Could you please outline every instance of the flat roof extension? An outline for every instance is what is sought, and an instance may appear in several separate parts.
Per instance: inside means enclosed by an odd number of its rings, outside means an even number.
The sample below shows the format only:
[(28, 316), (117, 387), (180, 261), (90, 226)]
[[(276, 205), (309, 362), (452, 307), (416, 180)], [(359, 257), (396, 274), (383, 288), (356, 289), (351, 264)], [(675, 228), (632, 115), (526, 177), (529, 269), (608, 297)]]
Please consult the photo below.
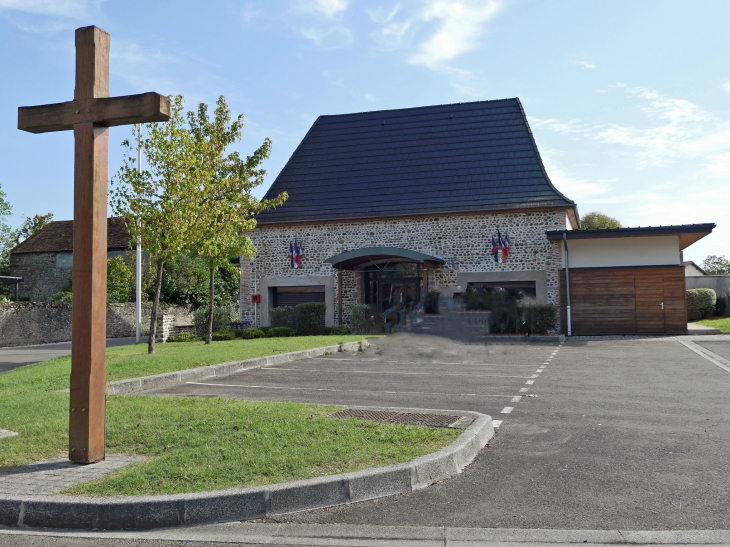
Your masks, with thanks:
[(548, 240), (562, 240), (564, 233), (568, 239), (620, 238), (625, 237), (643, 237), (676, 235), (679, 239), (679, 249), (682, 250), (711, 233), (716, 226), (715, 222), (714, 223), (661, 226), (634, 227), (579, 230), (556, 229), (546, 230)]

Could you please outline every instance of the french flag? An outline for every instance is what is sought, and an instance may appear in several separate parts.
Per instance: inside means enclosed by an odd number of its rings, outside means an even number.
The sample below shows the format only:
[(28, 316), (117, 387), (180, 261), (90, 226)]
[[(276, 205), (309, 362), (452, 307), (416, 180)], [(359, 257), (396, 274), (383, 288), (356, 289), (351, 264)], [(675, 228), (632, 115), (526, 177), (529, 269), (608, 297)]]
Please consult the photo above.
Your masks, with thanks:
[(494, 237), (492, 237), (492, 251), (491, 251), (494, 257), (494, 262), (499, 262), (498, 254), (499, 248), (496, 242), (495, 241)]
[(289, 253), (288, 256), (290, 259), (290, 266), (291, 268), (295, 268), (295, 263), (293, 245), (290, 241), (289, 249)]
[(498, 236), (503, 252), (503, 262), (508, 257), (509, 241), (506, 235), (503, 239), (498, 229)]

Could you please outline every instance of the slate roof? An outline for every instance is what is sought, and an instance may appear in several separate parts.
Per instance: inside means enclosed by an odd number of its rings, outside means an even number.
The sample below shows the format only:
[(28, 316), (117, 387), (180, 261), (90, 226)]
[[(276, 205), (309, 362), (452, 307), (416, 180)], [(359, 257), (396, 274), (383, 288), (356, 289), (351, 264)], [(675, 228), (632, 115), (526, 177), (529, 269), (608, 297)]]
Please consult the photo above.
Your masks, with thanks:
[[(73, 221), (53, 221), (44, 228), (34, 235), (25, 240), (11, 250), (11, 254), (33, 253), (73, 252)], [(107, 243), (108, 251), (126, 250), (130, 248), (130, 237), (123, 223), (118, 218), (107, 218)]]
[(260, 225), (489, 211), (559, 207), (575, 207), (575, 203), (559, 192), (549, 180), (519, 98), (339, 115), (319, 116), (264, 197), (271, 198), (284, 191), (289, 193), (289, 200), (279, 208), (261, 213), (257, 218)]

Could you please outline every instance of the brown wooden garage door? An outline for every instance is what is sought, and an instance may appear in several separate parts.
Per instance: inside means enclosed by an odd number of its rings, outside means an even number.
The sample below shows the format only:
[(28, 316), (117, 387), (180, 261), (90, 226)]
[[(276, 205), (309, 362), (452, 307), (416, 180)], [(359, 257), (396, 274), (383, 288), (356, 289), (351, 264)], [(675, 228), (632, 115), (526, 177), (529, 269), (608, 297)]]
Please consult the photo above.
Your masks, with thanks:
[[(687, 334), (684, 269), (681, 265), (657, 267), (613, 268), (582, 268), (570, 270), (571, 320), (573, 335), (656, 334)], [(565, 270), (560, 272), (561, 296), (561, 332), (567, 333), (565, 286)]]

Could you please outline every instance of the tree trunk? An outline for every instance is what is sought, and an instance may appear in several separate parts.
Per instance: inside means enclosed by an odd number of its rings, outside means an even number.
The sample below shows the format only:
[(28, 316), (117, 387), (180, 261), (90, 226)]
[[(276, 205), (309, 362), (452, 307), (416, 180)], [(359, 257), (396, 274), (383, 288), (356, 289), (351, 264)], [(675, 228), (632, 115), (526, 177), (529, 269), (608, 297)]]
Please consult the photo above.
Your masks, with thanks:
[(210, 299), (209, 310), (209, 319), (207, 333), (206, 337), (205, 344), (211, 344), (212, 340), (213, 323), (214, 315), (214, 278), (215, 268), (210, 268), (210, 284), (209, 295)]
[(158, 267), (153, 302), (151, 313), (150, 326), (150, 332), (148, 342), (148, 354), (153, 354), (155, 351), (156, 329), (157, 325), (157, 319), (163, 274), (164, 260), (159, 259), (157, 262)]

